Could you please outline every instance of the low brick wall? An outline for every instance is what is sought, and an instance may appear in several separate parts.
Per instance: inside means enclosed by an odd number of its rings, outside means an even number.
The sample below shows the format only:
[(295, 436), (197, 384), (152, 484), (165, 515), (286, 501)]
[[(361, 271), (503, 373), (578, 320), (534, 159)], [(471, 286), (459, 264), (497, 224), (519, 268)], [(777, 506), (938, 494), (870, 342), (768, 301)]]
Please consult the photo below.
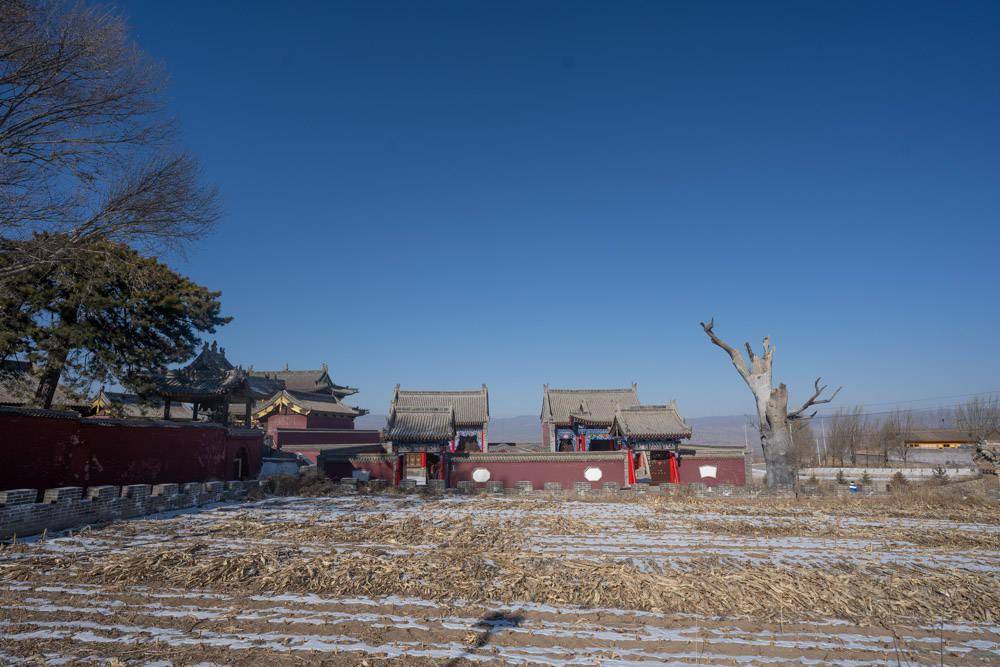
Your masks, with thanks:
[[(510, 488), (523, 490), (529, 482), (533, 488), (544, 489), (546, 483), (553, 485), (557, 483), (568, 490), (581, 483), (589, 488), (601, 489), (605, 483), (613, 482), (622, 487), (628, 486), (627, 452), (622, 451), (608, 452), (566, 453), (537, 453), (453, 454), (450, 458), (450, 486), (456, 487), (462, 482), (470, 482), (476, 486), (485, 488), (488, 483), (499, 484), (501, 489)], [(589, 470), (593, 479), (586, 478)]]
[(166, 483), (153, 485), (135, 484), (125, 486), (61, 487), (43, 490), (29, 489), (15, 489), (0, 491), (0, 540), (35, 535), (47, 530), (56, 531), (146, 515), (164, 511), (190, 508), (213, 502), (243, 500), (250, 490), (260, 488), (258, 480), (176, 484)]

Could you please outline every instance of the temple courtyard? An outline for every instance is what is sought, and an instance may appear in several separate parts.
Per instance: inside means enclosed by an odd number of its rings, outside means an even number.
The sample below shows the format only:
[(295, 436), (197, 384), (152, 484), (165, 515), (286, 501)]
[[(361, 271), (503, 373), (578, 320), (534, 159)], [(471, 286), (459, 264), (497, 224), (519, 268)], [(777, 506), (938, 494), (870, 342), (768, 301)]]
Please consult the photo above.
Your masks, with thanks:
[(4, 546), (0, 552), (0, 661), (11, 664), (438, 664), (640, 665), (663, 664), (997, 664), (1000, 659), (1000, 521), (996, 502), (982, 482), (876, 498), (677, 498), (595, 494), (587, 497), (385, 494), (310, 497), (278, 496), (134, 520)]

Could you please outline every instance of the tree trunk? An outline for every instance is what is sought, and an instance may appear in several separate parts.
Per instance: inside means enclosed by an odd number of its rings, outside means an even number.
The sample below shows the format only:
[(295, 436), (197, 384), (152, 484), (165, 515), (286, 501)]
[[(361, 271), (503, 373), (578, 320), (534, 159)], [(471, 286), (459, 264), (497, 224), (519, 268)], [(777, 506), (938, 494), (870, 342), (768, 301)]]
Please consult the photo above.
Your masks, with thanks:
[(41, 375), (40, 381), (35, 396), (35, 403), (45, 409), (50, 409), (54, 399), (54, 395), (59, 383), (69, 351), (66, 347), (62, 348), (49, 354), (45, 367)]
[(766, 485), (770, 488), (795, 486), (795, 470), (793, 465), (791, 427), (787, 414), (787, 388), (782, 384), (770, 391), (770, 395), (765, 405), (765, 413), (761, 422), (761, 442), (766, 464)]
[(46, 365), (42, 372), (34, 400), (35, 404), (45, 409), (50, 409), (70, 351), (70, 344), (61, 328), (67, 326), (71, 327), (76, 324), (76, 311), (68, 310), (60, 313), (60, 323), (54, 332), (54, 340), (51, 347), (47, 351)]

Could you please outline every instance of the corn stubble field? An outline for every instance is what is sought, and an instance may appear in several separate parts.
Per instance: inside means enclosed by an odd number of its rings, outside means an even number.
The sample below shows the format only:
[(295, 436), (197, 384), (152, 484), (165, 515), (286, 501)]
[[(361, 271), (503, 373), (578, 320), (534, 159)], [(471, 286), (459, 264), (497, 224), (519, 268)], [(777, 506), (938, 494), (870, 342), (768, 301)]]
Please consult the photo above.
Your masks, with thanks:
[(271, 498), (166, 517), (122, 522), (64, 537), (8, 546), (0, 554), (0, 661), (16, 664), (276, 664), (419, 665), (491, 663), (561, 665), (718, 664), (997, 664), (1000, 660), (1000, 506), (985, 494), (996, 478), (883, 498), (756, 499), (632, 497), (552, 498), (542, 494), (514, 497), (382, 495)]

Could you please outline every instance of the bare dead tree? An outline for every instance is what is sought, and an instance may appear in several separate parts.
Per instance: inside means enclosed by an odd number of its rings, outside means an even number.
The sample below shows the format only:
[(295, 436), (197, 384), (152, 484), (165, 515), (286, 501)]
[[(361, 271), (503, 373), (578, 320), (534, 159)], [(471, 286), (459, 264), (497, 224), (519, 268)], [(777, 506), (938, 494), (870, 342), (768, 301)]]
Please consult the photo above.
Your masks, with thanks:
[(815, 380), (814, 394), (797, 409), (789, 411), (787, 386), (782, 383), (776, 387), (772, 387), (772, 366), (774, 349), (768, 336), (763, 338), (763, 355), (757, 355), (749, 343), (745, 344), (749, 365), (740, 352), (714, 334), (714, 318), (707, 323), (702, 322), (701, 326), (712, 342), (729, 354), (733, 364), (755, 397), (760, 428), (760, 437), (766, 465), (766, 486), (771, 487), (791, 487), (795, 481), (793, 446), (790, 424), (796, 420), (806, 419), (814, 415), (806, 413), (812, 406), (831, 402), (841, 388), (836, 389), (828, 398), (820, 398), (827, 386), (820, 384), (820, 377)]
[(993, 397), (973, 397), (955, 409), (954, 420), (957, 426), (962, 429), (967, 430), (981, 443), (992, 437), (1000, 436), (1000, 399)]
[(197, 164), (191, 156), (172, 149), (173, 123), (164, 117), (160, 95), (163, 76), (131, 40), (124, 17), (107, 8), (55, 0), (5, 0), (0, 3), (0, 253), (0, 281), (37, 266), (70, 260), (78, 252), (93, 252), (92, 240), (105, 239), (156, 250), (198, 237), (219, 217), (215, 189), (200, 185)]
[(887, 463), (893, 458), (905, 465), (909, 454), (909, 448), (906, 441), (909, 433), (913, 427), (913, 414), (909, 411), (895, 410), (882, 419), (875, 435), (881, 447), (883, 459)]

